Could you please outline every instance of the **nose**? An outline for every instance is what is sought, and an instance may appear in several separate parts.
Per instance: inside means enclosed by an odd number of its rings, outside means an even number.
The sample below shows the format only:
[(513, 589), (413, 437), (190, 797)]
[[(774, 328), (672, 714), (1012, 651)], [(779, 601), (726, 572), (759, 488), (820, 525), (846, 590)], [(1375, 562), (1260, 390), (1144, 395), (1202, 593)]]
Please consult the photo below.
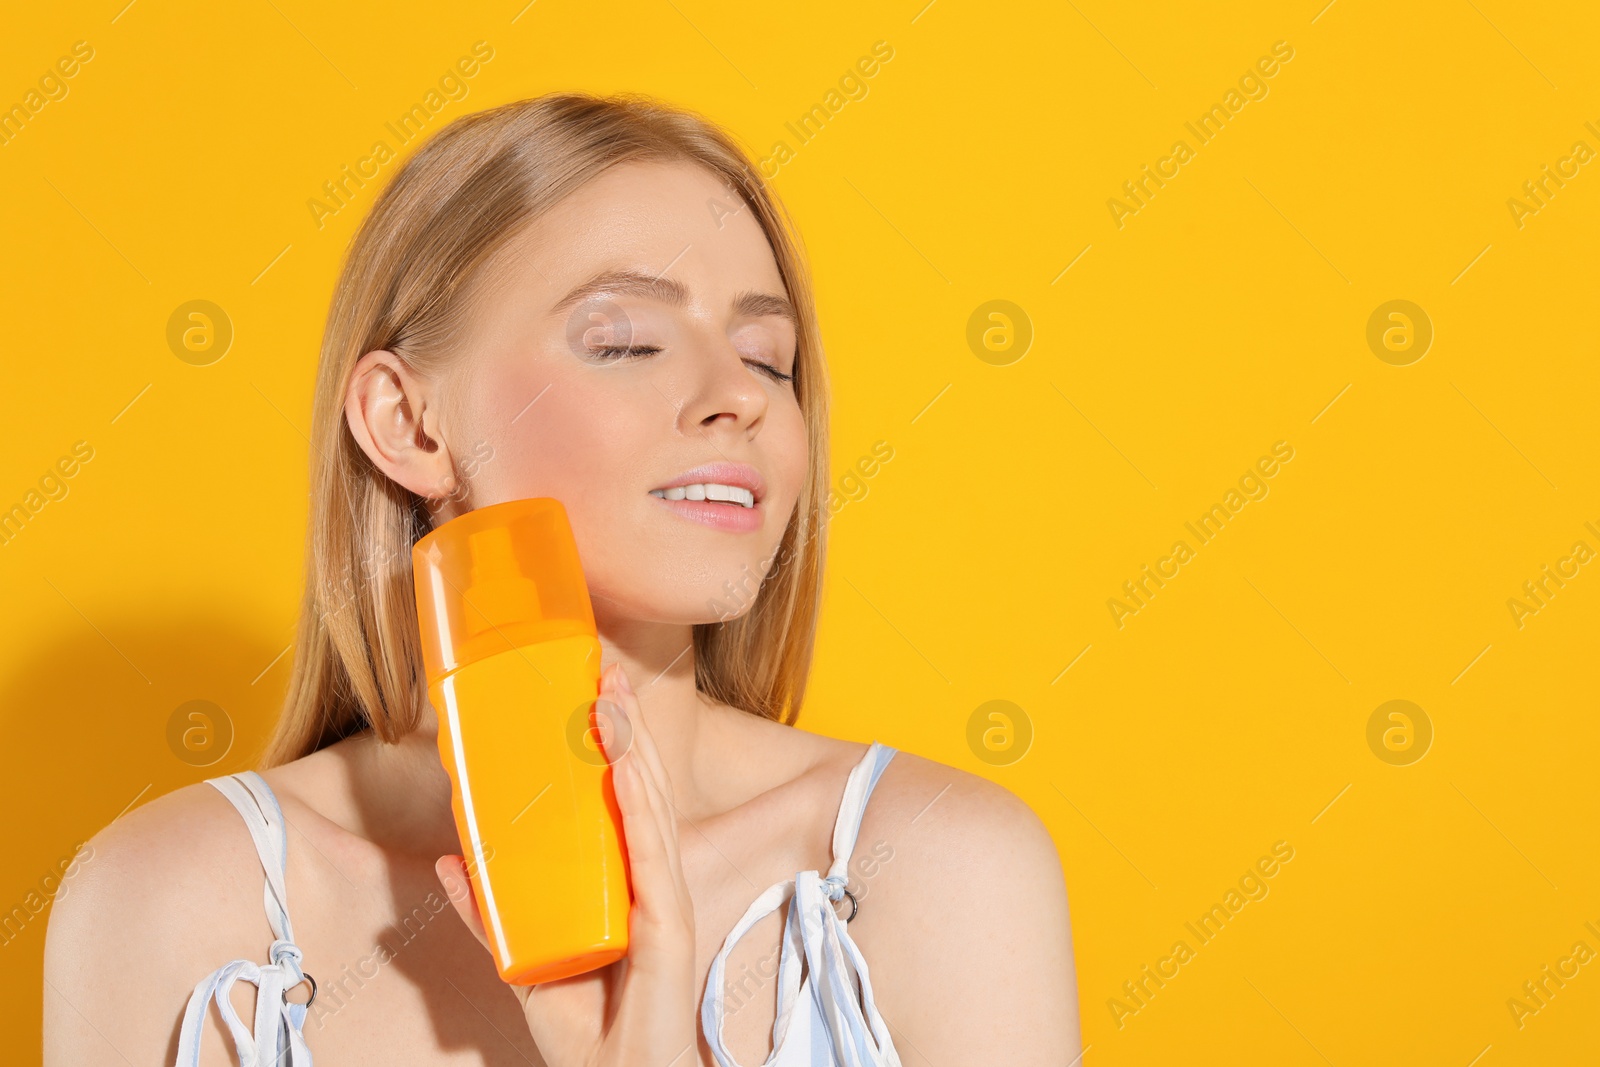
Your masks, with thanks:
[(675, 383), (683, 391), (677, 405), (679, 429), (686, 434), (715, 432), (753, 435), (767, 411), (769, 400), (765, 387), (735, 345), (725, 335), (707, 338), (694, 346), (695, 358), (687, 362), (691, 369)]

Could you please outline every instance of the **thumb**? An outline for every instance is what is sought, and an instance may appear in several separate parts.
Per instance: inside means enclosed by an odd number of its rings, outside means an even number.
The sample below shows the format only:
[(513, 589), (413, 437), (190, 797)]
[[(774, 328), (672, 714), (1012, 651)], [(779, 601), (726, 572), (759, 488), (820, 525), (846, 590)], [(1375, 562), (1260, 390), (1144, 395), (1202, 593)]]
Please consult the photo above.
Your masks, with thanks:
[(450, 900), (466, 926), (485, 949), (489, 947), (484, 925), (478, 910), (476, 900), (469, 882), (463, 858), (457, 855), (445, 855), (436, 860), (435, 871)]

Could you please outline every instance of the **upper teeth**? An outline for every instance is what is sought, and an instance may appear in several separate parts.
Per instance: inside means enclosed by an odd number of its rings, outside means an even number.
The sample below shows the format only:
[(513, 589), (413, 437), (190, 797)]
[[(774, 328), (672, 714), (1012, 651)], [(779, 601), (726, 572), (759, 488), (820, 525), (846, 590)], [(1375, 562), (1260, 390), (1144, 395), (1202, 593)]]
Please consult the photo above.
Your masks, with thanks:
[(714, 483), (695, 483), (663, 489), (651, 490), (651, 494), (670, 500), (710, 500), (734, 503), (750, 509), (754, 504), (754, 496), (750, 490), (740, 487)]

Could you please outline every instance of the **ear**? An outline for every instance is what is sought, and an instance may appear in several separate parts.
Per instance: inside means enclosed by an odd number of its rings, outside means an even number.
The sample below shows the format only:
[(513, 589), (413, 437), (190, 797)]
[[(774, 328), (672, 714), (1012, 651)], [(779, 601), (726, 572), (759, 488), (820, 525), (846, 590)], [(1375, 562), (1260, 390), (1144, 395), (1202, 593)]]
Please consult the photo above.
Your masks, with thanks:
[(384, 475), (427, 500), (448, 497), (457, 488), (454, 461), (442, 437), (441, 408), (435, 384), (414, 374), (402, 359), (389, 350), (374, 350), (361, 357), (352, 373), (344, 402), (345, 418), (357, 443)]

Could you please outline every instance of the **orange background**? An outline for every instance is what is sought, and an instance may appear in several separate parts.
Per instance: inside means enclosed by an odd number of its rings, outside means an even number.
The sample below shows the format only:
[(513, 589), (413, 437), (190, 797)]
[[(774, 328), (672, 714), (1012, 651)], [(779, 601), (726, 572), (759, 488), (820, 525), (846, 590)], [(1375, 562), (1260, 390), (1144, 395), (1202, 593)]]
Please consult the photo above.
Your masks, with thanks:
[[(0, 149), (7, 217), (0, 507), (40, 505), (1, 547), (0, 804), (7, 828), (0, 908), (22, 907), (72, 848), (133, 803), (249, 764), (283, 696), (299, 589), (313, 364), (338, 259), (377, 185), (317, 224), (309, 203), (481, 40), (494, 51), (429, 127), (475, 109), (556, 89), (643, 90), (705, 111), (766, 159), (812, 255), (835, 392), (831, 566), (807, 729), (884, 742), (990, 776), (1025, 797), (1056, 836), (1073, 906), (1086, 1063), (1561, 1064), (1600, 1056), (1600, 965), (1561, 964), (1578, 941), (1600, 953), (1595, 774), (1600, 565), (1594, 250), (1600, 221), (1598, 18), (1590, 6), (1471, 3), (1181, 6), (823, 3), (783, 12), (726, 3), (384, 5), (362, 15), (299, 0), (237, 6), (109, 2), (12, 12), (0, 44), (0, 107), (21, 103), (81, 40), (93, 53)], [(7, 1059), (36, 1060), (45, 913), (10, 932), (0, 952)], [(217, 706), (236, 734), (221, 762), (194, 768), (169, 748), (168, 723), (193, 699)], [(196, 367), (168, 343), (168, 320), (188, 300), (214, 302), (234, 332), (224, 357)], [(1281, 841), (1293, 859), (1275, 864), (1209, 944), (1187, 931)], [(1149, 564), (1171, 577), (1120, 625), (1108, 603)], [(1535, 1014), (1507, 1007), (1547, 965), (1578, 970)], [(1531, 615), (1508, 606), (1549, 564), (1571, 576)], [(1238, 512), (1204, 545), (1184, 525), (1230, 501)], [(1187, 126), (1238, 89), (1224, 127), (1203, 143)], [(1176, 975), (1140, 1003), (1123, 990), (1150, 965)], [(879, 41), (893, 51), (870, 78), (840, 81)], [(1280, 441), (1293, 452), (1267, 479), (1240, 481)], [(786, 126), (818, 105), (829, 118), (805, 144)], [(1536, 205), (1524, 188), (1550, 166), (1569, 175)], [(1136, 202), (1123, 189), (1148, 166), (1169, 176)], [(93, 455), (57, 483), (46, 476), (82, 440)], [(1404, 321), (1381, 316), (1370, 346), (1369, 319), (1393, 299), (1414, 305)], [(1192, 557), (1160, 565), (1181, 539)]]

